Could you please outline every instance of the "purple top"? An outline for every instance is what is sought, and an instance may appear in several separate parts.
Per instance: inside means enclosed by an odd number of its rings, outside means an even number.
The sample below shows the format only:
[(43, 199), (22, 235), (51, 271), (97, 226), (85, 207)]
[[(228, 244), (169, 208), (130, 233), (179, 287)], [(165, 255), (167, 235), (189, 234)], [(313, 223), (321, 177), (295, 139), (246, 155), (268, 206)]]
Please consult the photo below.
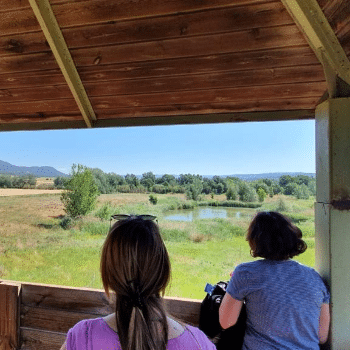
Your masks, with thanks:
[[(118, 335), (115, 331), (110, 328), (103, 318), (98, 318), (96, 319), (82, 320), (69, 330), (67, 336), (67, 350), (122, 350), (121, 347)], [(198, 328), (186, 325), (185, 331), (175, 338), (168, 340), (167, 350), (215, 350), (216, 348), (214, 344), (210, 342), (204, 333), (198, 329)]]

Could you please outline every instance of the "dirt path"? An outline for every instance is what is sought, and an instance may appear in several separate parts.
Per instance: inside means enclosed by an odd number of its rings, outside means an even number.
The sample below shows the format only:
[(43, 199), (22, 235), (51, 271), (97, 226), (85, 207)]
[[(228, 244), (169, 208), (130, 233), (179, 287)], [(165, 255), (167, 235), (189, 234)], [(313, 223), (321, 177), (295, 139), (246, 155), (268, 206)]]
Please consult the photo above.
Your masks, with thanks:
[(61, 193), (62, 190), (49, 190), (29, 189), (4, 189), (0, 188), (0, 196), (16, 196), (44, 194), (48, 194)]

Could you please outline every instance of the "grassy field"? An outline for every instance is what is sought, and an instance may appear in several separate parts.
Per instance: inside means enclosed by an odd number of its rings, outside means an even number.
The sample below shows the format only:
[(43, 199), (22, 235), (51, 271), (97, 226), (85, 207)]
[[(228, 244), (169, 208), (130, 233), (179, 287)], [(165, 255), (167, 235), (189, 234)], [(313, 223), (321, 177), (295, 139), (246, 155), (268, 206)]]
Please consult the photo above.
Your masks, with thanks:
[[(224, 219), (206, 219), (189, 222), (172, 222), (164, 220), (166, 215), (186, 202), (184, 195), (158, 195), (158, 205), (149, 204), (148, 194), (122, 194), (100, 195), (95, 211), (84, 218), (72, 223), (64, 221), (64, 209), (61, 203), (59, 194), (45, 194), (24, 196), (0, 197), (0, 278), (14, 280), (97, 288), (102, 286), (99, 274), (99, 260), (101, 247), (109, 227), (108, 217), (114, 213), (155, 214), (158, 218), (160, 229), (171, 257), (172, 267), (172, 281), (166, 295), (202, 299), (205, 295), (203, 290), (206, 283), (215, 283), (220, 280), (228, 280), (230, 272), (241, 262), (252, 260), (244, 236), (251, 218), (258, 209), (243, 209), (246, 215)], [(276, 196), (268, 199), (259, 210), (270, 210), (283, 209), (302, 230), (309, 249), (296, 260), (310, 266), (314, 266), (314, 221), (313, 200), (297, 200), (291, 197)], [(225, 200), (225, 196), (215, 196), (214, 200)], [(65, 230), (61, 225), (67, 224)]]

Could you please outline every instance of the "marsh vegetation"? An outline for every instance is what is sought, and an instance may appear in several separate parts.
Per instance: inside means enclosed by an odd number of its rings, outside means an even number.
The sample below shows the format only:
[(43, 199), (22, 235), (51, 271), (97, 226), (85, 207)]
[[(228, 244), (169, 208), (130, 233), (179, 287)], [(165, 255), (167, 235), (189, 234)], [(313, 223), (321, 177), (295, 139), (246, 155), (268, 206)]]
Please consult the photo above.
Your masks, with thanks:
[[(147, 193), (119, 193), (100, 195), (95, 210), (85, 216), (73, 220), (65, 216), (65, 212), (59, 194), (32, 195), (24, 196), (0, 197), (0, 278), (4, 279), (95, 288), (102, 287), (99, 275), (99, 260), (101, 247), (110, 224), (110, 215), (115, 213), (152, 214), (157, 216), (160, 229), (170, 254), (172, 265), (172, 282), (166, 293), (171, 296), (201, 299), (205, 296), (204, 287), (207, 282), (214, 283), (220, 280), (229, 280), (229, 274), (239, 262), (252, 260), (247, 242), (244, 236), (252, 216), (259, 210), (277, 210), (286, 214), (301, 228), (309, 249), (296, 260), (310, 266), (314, 266), (314, 198), (299, 199), (281, 194), (266, 198), (259, 208), (235, 208), (241, 215), (228, 215), (223, 218), (208, 218), (194, 217), (192, 221), (167, 219), (170, 215), (181, 212), (185, 215), (186, 210), (198, 210), (198, 202), (186, 199), (186, 194), (157, 194), (157, 204), (152, 204)], [(227, 200), (224, 194), (218, 195), (203, 195), (201, 203), (216, 203), (215, 207)]]

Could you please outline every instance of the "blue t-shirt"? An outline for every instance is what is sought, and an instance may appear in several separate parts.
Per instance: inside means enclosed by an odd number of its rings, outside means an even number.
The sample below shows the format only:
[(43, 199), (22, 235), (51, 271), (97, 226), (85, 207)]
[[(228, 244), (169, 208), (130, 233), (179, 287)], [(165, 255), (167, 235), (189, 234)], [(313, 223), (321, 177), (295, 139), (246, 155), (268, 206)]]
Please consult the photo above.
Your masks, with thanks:
[(268, 350), (272, 349), (284, 350), (319, 349), (318, 331), (320, 311), (322, 303), (329, 303), (330, 297), (329, 293), (319, 274), (313, 269), (292, 260), (279, 261), (265, 260), (259, 260), (254, 262), (244, 263), (236, 267), (227, 288), (227, 293), (236, 300), (245, 300), (247, 309), (247, 328), (244, 339), (243, 350), (252, 350), (261, 349)]

